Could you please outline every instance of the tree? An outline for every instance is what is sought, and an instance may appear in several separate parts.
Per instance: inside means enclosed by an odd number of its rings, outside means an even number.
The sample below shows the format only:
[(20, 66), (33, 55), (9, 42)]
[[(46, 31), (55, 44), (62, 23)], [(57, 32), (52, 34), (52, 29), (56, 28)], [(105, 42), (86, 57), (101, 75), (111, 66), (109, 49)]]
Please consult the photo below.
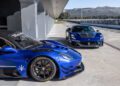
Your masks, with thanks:
[(63, 14), (62, 12), (59, 18), (60, 19), (66, 19), (70, 18), (70, 17), (69, 13), (65, 12)]

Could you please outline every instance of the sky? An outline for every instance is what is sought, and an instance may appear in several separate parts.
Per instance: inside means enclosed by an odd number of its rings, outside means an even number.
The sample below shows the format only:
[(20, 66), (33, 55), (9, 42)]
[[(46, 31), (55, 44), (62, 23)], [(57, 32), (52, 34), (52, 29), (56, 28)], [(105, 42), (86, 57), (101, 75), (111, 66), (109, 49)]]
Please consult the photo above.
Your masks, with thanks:
[(91, 8), (100, 7), (106, 6), (115, 7), (120, 7), (120, 0), (69, 0), (69, 1), (65, 9), (69, 9), (78, 8), (82, 8), (93, 7)]

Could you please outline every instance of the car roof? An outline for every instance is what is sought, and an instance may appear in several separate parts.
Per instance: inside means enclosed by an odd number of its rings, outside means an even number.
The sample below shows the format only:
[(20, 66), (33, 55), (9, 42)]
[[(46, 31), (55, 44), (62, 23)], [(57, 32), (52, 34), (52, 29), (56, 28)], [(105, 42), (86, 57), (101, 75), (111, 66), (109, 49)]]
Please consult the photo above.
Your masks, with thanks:
[(20, 32), (16, 32), (4, 30), (0, 30), (0, 37), (2, 37), (6, 39), (15, 44), (17, 48), (22, 49), (19, 45), (15, 43), (15, 42), (11, 36), (14, 34), (18, 33)]

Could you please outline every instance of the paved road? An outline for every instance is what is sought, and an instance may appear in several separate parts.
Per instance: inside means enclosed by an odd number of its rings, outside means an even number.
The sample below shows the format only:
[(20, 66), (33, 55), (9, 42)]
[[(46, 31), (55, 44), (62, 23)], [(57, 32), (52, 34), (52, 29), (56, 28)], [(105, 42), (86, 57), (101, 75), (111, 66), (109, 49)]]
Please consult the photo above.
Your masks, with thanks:
[[(59, 81), (55, 81), (41, 82), (37, 82), (26, 80), (21, 80), (13, 81), (2, 79), (4, 80), (0, 80), (0, 86), (119, 86), (120, 84), (120, 51), (119, 51), (116, 49), (112, 48), (112, 47), (105, 44), (104, 47), (102, 47), (98, 49), (75, 49), (80, 52), (81, 52), (84, 58), (83, 62), (84, 62), (85, 67), (85, 71), (70, 78), (66, 80)], [(66, 24), (56, 24), (51, 31), (51, 34), (49, 34), (49, 38), (52, 39), (54, 39), (62, 42), (66, 44), (68, 43), (65, 40), (65, 29), (67, 28), (66, 25), (68, 26), (72, 24), (64, 23)], [(114, 35), (115, 35), (115, 39), (113, 39), (111, 40), (111, 36), (107, 36), (111, 33), (110, 31), (104, 31), (100, 30), (104, 33), (106, 41), (106, 42), (110, 42), (110, 43), (117, 47), (120, 44), (116, 44), (112, 43), (115, 40), (115, 42), (116, 42), (120, 41), (120, 37), (119, 33), (113, 32), (112, 33), (113, 33), (115, 33), (111, 35), (114, 37)], [(119, 35), (116, 36), (116, 34), (117, 34)], [(100, 29), (99, 27), (98, 29)]]

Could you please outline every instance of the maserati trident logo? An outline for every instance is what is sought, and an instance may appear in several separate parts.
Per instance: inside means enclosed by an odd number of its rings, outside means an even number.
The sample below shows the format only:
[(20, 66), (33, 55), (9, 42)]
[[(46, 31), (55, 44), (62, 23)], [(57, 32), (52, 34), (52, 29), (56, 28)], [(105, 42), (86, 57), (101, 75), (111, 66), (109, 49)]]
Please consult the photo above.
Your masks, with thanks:
[(25, 69), (23, 65), (20, 65), (18, 68), (18, 70), (23, 71)]

